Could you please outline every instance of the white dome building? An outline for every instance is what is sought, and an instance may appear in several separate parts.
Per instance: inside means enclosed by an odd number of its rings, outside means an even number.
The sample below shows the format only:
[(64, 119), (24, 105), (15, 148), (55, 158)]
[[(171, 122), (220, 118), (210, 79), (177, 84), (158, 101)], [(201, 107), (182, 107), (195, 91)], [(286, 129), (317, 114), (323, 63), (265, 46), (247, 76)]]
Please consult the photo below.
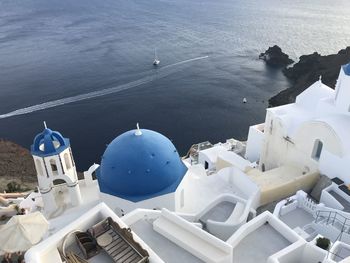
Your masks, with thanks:
[(187, 170), (178, 153), (175, 147), (169, 139), (157, 132), (145, 129), (138, 129), (126, 132), (114, 139), (108, 146), (102, 157), (101, 165), (96, 172), (101, 194), (101, 199), (119, 214), (130, 211), (136, 208), (152, 208), (165, 207), (173, 210), (175, 206), (174, 193), (181, 181)]

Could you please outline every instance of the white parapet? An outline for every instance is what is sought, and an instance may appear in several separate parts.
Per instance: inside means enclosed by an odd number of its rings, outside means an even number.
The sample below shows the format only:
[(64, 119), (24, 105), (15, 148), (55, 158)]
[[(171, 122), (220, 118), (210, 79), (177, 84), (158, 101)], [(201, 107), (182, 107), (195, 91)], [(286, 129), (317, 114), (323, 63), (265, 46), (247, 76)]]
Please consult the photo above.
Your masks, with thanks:
[(205, 262), (212, 263), (232, 263), (232, 247), (228, 244), (195, 226), (189, 222), (165, 209), (163, 209), (161, 215), (153, 224), (154, 230), (181, 247)]

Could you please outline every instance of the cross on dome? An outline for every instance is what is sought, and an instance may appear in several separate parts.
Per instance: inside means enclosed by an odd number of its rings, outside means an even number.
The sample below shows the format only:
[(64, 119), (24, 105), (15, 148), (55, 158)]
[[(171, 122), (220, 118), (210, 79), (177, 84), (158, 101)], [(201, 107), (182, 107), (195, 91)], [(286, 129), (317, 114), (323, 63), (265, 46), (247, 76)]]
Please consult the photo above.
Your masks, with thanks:
[(136, 128), (135, 135), (138, 136), (142, 135), (142, 133), (139, 127), (139, 123), (137, 123), (136, 126), (137, 130)]

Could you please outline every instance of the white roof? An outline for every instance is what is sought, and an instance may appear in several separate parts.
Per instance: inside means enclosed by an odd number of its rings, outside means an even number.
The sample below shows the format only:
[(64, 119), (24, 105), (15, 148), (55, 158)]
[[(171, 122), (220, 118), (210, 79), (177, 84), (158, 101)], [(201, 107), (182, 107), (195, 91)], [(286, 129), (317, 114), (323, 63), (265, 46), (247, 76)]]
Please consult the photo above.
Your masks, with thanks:
[(321, 109), (317, 106), (321, 101), (329, 104), (330, 106), (334, 101), (335, 91), (320, 81), (316, 81), (315, 83), (298, 95), (296, 99), (296, 103), (289, 104), (267, 109), (269, 111), (279, 118), (283, 124), (287, 131), (288, 135), (292, 134), (302, 123), (312, 120), (321, 115), (329, 114), (329, 112), (322, 112), (327, 109)]
[(283, 125), (287, 131), (287, 134), (290, 135), (300, 126), (300, 124), (306, 121), (310, 120), (315, 117), (313, 112), (307, 109), (300, 105), (295, 103), (296, 104), (290, 104), (278, 107), (268, 109), (268, 111), (272, 112), (276, 117), (280, 119), (283, 124)]
[(11, 253), (28, 250), (31, 246), (40, 242), (42, 238), (48, 229), (48, 223), (45, 217), (39, 212), (35, 212), (27, 215), (17, 215), (12, 217), (5, 225), (0, 228), (1, 235), (0, 236), (0, 250)]
[(231, 151), (224, 151), (226, 152), (221, 152), (218, 157), (222, 159), (236, 167), (241, 170), (244, 171), (246, 168), (251, 166), (251, 162), (247, 160), (235, 153)]
[(304, 91), (296, 97), (296, 103), (309, 110), (314, 111), (319, 101), (323, 99), (333, 99), (334, 101), (335, 91), (320, 81), (317, 81)]
[(200, 153), (201, 153), (208, 157), (209, 160), (213, 163), (215, 163), (217, 160), (218, 155), (223, 152), (225, 152), (228, 150), (225, 147), (221, 146), (213, 146), (212, 148), (204, 149), (206, 150), (201, 150)]

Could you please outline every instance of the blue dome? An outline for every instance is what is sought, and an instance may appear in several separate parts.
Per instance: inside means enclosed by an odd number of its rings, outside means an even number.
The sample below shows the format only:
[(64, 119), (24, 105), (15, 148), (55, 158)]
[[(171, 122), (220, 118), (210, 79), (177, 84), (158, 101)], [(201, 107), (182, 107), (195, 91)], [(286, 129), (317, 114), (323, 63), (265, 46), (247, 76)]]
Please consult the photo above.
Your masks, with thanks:
[(136, 202), (173, 192), (175, 191), (187, 170), (187, 169), (180, 158), (176, 149), (170, 140), (158, 133), (150, 130), (142, 129), (141, 135), (137, 135), (137, 130), (128, 131), (114, 139), (108, 146), (102, 158), (101, 165), (97, 172), (97, 177), (101, 192), (113, 195), (131, 201)]
[(60, 133), (56, 131), (52, 131), (51, 129), (45, 128), (44, 131), (36, 136), (31, 147), (31, 153), (34, 155), (44, 157), (58, 154), (70, 146), (70, 144), (69, 139), (64, 138)]
[(348, 76), (350, 76), (350, 63), (347, 64), (342, 66), (343, 69), (345, 74)]

